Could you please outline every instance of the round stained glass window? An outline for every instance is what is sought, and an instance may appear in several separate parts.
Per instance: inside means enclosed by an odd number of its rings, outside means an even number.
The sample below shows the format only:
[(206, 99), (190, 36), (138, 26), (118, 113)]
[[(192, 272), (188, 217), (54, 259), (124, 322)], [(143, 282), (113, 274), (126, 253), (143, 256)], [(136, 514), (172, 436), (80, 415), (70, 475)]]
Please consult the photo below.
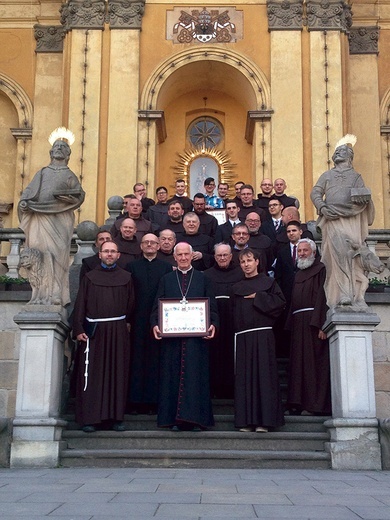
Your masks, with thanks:
[(188, 131), (188, 138), (191, 143), (194, 147), (202, 147), (211, 148), (218, 145), (222, 138), (222, 128), (220, 123), (216, 119), (205, 117), (194, 120), (190, 125)]

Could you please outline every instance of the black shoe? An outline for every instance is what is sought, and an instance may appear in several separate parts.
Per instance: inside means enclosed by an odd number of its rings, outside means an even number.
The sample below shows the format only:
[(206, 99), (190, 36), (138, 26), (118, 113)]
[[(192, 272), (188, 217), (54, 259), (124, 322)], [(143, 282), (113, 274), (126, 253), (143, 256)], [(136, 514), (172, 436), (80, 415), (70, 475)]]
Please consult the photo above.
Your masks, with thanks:
[(122, 432), (126, 431), (125, 424), (124, 426), (123, 422), (117, 422), (113, 424), (112, 429), (113, 430), (117, 432)]
[(86, 433), (91, 433), (96, 432), (96, 430), (95, 426), (91, 425), (85, 425), (82, 427), (82, 431)]
[(202, 431), (200, 427), (193, 427), (192, 431), (195, 432), (200, 432)]
[(175, 425), (171, 427), (171, 431), (176, 432), (177, 432), (181, 431), (180, 427), (176, 425)]

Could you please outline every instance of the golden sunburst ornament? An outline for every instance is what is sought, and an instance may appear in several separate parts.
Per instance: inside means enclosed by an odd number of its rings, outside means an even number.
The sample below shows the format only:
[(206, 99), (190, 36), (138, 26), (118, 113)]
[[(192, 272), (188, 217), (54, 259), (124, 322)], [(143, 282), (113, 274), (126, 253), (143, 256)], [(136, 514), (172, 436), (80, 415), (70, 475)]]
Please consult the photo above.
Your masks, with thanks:
[(210, 148), (202, 147), (200, 148), (190, 148), (185, 150), (181, 153), (178, 153), (179, 158), (176, 162), (177, 164), (173, 168), (175, 171), (175, 180), (181, 178), (182, 178), (188, 181), (191, 163), (196, 159), (202, 157), (207, 157), (216, 161), (219, 167), (219, 176), (220, 182), (231, 185), (235, 178), (234, 169), (237, 165), (230, 162), (230, 152), (223, 151), (215, 147)]

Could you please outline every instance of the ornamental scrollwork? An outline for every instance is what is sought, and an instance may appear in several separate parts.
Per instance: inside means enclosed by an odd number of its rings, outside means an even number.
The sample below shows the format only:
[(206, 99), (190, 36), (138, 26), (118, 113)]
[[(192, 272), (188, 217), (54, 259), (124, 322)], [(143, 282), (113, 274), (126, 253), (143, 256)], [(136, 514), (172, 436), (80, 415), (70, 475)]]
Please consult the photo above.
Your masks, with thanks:
[(340, 0), (336, 1), (321, 0), (319, 1), (309, 1), (307, 4), (307, 14), (308, 30), (335, 30), (348, 31), (352, 24), (352, 19), (351, 6)]
[(114, 0), (110, 0), (108, 6), (108, 11), (107, 18), (111, 28), (117, 28), (130, 29), (128, 28), (140, 29), (145, 8), (145, 1)]
[(361, 27), (352, 27), (350, 31), (349, 38), (349, 50), (350, 54), (378, 54), (379, 27), (375, 26), (363, 26)]
[(282, 2), (268, 1), (267, 4), (267, 8), (268, 24), (269, 30), (302, 30), (303, 0), (292, 2), (288, 0), (283, 0)]
[(106, 9), (104, 0), (68, 0), (68, 2), (62, 5), (60, 9), (61, 18), (60, 20), (66, 31), (79, 28), (84, 29), (103, 29), (105, 21)]
[(63, 26), (47, 26), (39, 24), (35, 24), (34, 27), (34, 37), (37, 43), (36, 48), (36, 53), (61, 53), (63, 50), (63, 42), (65, 35), (65, 30)]

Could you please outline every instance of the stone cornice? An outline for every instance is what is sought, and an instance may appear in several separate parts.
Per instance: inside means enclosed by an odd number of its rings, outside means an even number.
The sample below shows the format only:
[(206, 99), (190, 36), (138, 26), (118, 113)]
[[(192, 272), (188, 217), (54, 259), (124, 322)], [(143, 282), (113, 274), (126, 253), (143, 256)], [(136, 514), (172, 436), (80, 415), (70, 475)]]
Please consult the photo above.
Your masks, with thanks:
[(349, 37), (349, 51), (351, 55), (358, 54), (378, 54), (379, 27), (375, 26), (367, 26), (355, 27), (355, 26), (350, 29)]
[(303, 0), (292, 1), (286, 0), (281, 1), (268, 0), (267, 5), (268, 27), (269, 31), (274, 30), (302, 30), (303, 22), (302, 23), (303, 7)]
[(332, 1), (322, 0), (311, 0), (307, 2), (307, 20), (308, 30), (331, 30), (348, 31), (352, 24), (352, 17), (351, 6), (341, 0)]
[(34, 36), (37, 43), (36, 52), (39, 53), (62, 53), (63, 49), (63, 42), (66, 32), (63, 26), (46, 25), (36, 24), (34, 27)]
[(110, 29), (140, 29), (145, 8), (145, 0), (109, 0), (108, 7), (107, 20), (110, 26)]

